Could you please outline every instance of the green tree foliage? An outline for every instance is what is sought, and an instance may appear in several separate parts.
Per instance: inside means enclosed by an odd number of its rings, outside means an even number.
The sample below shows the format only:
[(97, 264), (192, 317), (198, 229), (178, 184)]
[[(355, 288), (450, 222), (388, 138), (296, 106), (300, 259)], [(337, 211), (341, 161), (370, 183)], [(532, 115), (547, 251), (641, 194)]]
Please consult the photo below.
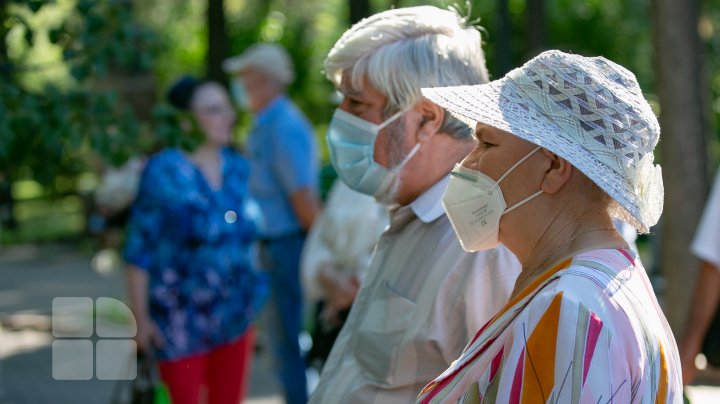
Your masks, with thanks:
[[(157, 40), (151, 32), (134, 21), (132, 3), (121, 0), (95, 1), (91, 0), (67, 1), (13, 1), (0, 3), (0, 73), (0, 176), (12, 181), (21, 178), (32, 178), (44, 185), (52, 185), (57, 176), (72, 177), (85, 169), (89, 154), (97, 154), (111, 164), (121, 163), (134, 151), (141, 128), (133, 111), (113, 90), (102, 90), (102, 81), (115, 72), (130, 72), (150, 69)], [(59, 52), (59, 57), (48, 62), (36, 62), (30, 57), (36, 47), (43, 47), (44, 53)], [(49, 14), (60, 15), (51, 26), (43, 25)], [(21, 31), (23, 41), (16, 41)], [(48, 72), (62, 72), (52, 77)]]
[[(0, 87), (0, 173), (14, 178), (32, 176), (48, 184), (55, 173), (73, 174), (81, 170), (90, 153), (96, 153), (110, 162), (118, 163), (137, 150), (142, 127), (121, 97), (99, 87), (97, 83), (117, 70), (138, 71), (150, 68), (161, 95), (178, 76), (189, 73), (201, 76), (207, 71), (206, 60), (208, 31), (206, 15), (207, 0), (162, 0), (147, 2), (124, 0), (9, 0), (1, 9), (0, 74), (4, 75)], [(505, 72), (499, 61), (506, 55), (506, 65), (517, 66), (531, 57), (528, 25), (531, 19), (542, 18), (544, 47), (595, 55), (603, 55), (627, 66), (636, 73), (643, 89), (653, 101), (654, 86), (649, 0), (531, 0), (543, 4), (542, 15), (526, 0), (469, 1), (429, 0), (368, 0), (371, 11), (379, 11), (394, 7), (429, 4), (445, 7), (454, 5), (483, 28), (484, 47), (491, 75), (496, 78)], [(228, 36), (230, 48), (227, 56), (239, 54), (253, 43), (264, 41), (277, 42), (289, 49), (297, 70), (297, 78), (289, 92), (314, 123), (321, 141), (334, 106), (332, 86), (325, 79), (322, 71), (324, 58), (331, 46), (349, 25), (351, 0), (224, 0), (226, 23), (224, 29)], [(710, 100), (716, 121), (720, 115), (720, 64), (715, 56), (720, 52), (720, 37), (716, 33), (720, 23), (720, 5), (706, 0), (700, 27), (707, 53)], [(178, 116), (168, 106), (159, 106), (153, 113), (151, 138), (170, 144), (191, 146), (178, 129)], [(62, 69), (32, 62), (28, 55), (47, 42), (63, 51), (55, 63)], [(37, 26), (32, 17), (45, 13), (48, 8), (64, 8), (68, 11), (51, 25)], [(243, 114), (238, 132), (240, 142), (250, 123), (249, 115)], [(500, 38), (503, 8), (509, 27), (506, 43)], [(53, 80), (34, 80), (48, 71), (56, 73)]]

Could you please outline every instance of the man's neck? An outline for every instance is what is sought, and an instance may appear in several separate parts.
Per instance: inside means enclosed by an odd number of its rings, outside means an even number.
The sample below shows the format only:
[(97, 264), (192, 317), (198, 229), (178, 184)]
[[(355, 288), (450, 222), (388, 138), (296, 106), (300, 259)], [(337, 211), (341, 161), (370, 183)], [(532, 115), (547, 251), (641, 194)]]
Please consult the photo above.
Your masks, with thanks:
[(280, 91), (276, 91), (269, 93), (260, 100), (257, 105), (254, 109), (253, 113), (256, 114), (261, 113), (265, 110), (276, 100), (280, 97), (284, 95), (284, 92)]
[[(410, 204), (450, 173), (456, 164), (461, 162), (470, 152), (474, 146), (474, 142), (464, 142), (453, 140), (458, 143), (451, 148), (439, 151), (428, 157), (421, 169), (413, 168), (417, 172), (409, 176), (405, 175), (402, 179), (400, 189), (396, 198), (397, 203), (404, 206)], [(443, 133), (442, 136), (450, 136)]]

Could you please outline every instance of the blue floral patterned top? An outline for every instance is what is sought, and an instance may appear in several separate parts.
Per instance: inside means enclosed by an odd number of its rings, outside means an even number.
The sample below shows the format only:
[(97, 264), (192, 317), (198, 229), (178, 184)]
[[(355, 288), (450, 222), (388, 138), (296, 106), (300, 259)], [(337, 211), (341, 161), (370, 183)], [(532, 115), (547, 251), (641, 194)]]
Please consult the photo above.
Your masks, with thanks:
[(263, 273), (255, 272), (251, 257), (251, 245), (257, 232), (247, 188), (248, 165), (242, 156), (229, 148), (222, 150), (222, 187), (218, 190), (212, 189), (198, 168), (179, 149), (165, 149), (150, 159), (143, 173), (137, 198), (133, 206), (127, 234), (124, 255), (126, 261), (147, 271), (149, 276), (149, 313), (160, 329), (166, 341), (166, 345), (155, 353), (159, 359), (174, 359), (205, 352), (218, 345), (229, 342), (241, 336), (255, 318), (268, 294), (268, 284)]

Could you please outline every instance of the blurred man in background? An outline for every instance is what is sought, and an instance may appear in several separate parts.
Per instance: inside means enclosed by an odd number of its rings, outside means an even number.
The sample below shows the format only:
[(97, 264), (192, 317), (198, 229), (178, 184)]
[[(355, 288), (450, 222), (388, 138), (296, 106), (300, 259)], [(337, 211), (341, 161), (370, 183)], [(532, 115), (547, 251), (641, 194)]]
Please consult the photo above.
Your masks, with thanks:
[(302, 296), (299, 274), (299, 261), (306, 234), (315, 220), (319, 207), (317, 195), (318, 182), (316, 146), (311, 126), (304, 115), (286, 94), (287, 87), (294, 79), (293, 65), (285, 49), (275, 44), (257, 44), (250, 47), (241, 55), (225, 60), (223, 67), (233, 78), (231, 91), (239, 106), (254, 114), (254, 121), (247, 140), (246, 149), (251, 165), (249, 185), (251, 194), (261, 209), (264, 219), (260, 234), (260, 266), (270, 275), (272, 292), (268, 306), (268, 332), (287, 402), (293, 404), (307, 402), (305, 366), (297, 339), (302, 325)]

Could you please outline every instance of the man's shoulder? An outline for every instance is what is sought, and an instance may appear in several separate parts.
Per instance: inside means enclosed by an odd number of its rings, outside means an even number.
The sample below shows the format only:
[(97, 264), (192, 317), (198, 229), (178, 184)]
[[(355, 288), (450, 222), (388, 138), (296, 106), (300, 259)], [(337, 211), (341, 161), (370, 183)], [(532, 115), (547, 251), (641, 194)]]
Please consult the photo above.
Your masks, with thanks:
[(506, 247), (502, 244), (499, 244), (497, 247), (490, 249), (476, 252), (472, 253), (477, 261), (484, 261), (496, 263), (509, 264), (516, 265), (519, 269), (520, 264), (515, 255)]
[(446, 215), (442, 216), (432, 223), (427, 238), (427, 248), (432, 249), (431, 260), (435, 266), (441, 266), (442, 270), (462, 277), (487, 280), (488, 277), (506, 283), (510, 280), (514, 280), (521, 270), (521, 266), (515, 255), (501, 243), (496, 248), (474, 252), (468, 252), (463, 249)]
[(293, 100), (286, 96), (281, 97), (283, 98), (277, 100), (277, 102), (269, 114), (271, 118), (270, 121), (275, 123), (290, 120), (307, 120), (306, 116), (297, 104)]
[(276, 125), (288, 125), (305, 130), (310, 131), (311, 125), (307, 115), (303, 112), (301, 108), (290, 99), (286, 98), (282, 104), (280, 109), (274, 120)]
[(439, 262), (449, 263), (465, 261), (469, 261), (474, 257), (476, 253), (467, 252), (463, 250), (448, 218), (444, 214), (430, 222), (424, 222), (418, 218), (398, 232), (398, 240), (395, 248), (412, 248), (414, 253), (421, 254), (426, 258), (424, 262), (431, 265), (435, 265)]

